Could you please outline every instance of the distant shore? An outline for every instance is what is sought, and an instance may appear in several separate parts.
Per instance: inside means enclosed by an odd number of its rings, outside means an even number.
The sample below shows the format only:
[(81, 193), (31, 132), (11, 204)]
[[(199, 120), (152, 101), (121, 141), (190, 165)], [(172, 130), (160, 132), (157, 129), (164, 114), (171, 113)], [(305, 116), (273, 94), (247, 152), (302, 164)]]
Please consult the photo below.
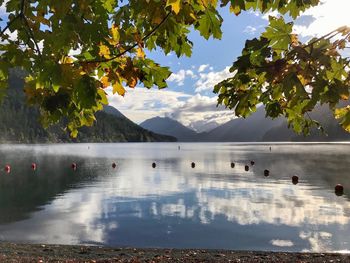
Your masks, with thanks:
[(217, 250), (197, 249), (162, 249), (112, 248), (92, 246), (47, 245), (29, 244), (0, 243), (0, 262), (350, 262), (350, 254), (326, 253), (302, 253), (280, 252), (265, 252), (243, 251)]

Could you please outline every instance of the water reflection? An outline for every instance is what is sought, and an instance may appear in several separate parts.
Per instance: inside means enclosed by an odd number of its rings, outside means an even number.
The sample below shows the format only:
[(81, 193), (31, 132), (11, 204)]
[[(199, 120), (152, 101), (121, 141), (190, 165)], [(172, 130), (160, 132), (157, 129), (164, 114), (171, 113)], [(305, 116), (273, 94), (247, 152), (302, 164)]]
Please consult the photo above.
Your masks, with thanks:
[[(330, 251), (345, 250), (349, 248), (349, 232), (350, 204), (347, 196), (338, 197), (334, 193), (334, 185), (341, 183), (349, 190), (347, 164), (350, 158), (348, 145), (274, 145), (271, 153), (266, 145), (194, 144), (182, 144), (180, 152), (175, 144), (132, 144), (90, 145), (91, 152), (86, 150), (87, 146), (83, 144), (70, 146), (36, 146), (31, 151), (21, 147), (21, 159), (17, 159), (19, 149), (2, 149), (1, 161), (15, 163), (10, 175), (0, 174), (0, 236), (2, 240), (78, 244), (83, 243), (122, 246), (155, 247), (194, 247), (240, 249), (311, 251)], [(295, 174), (299, 174), (299, 185), (293, 185), (290, 178)], [(78, 170), (74, 172), (69, 168), (73, 158), (78, 164)], [(34, 172), (29, 169), (33, 160), (38, 163), (38, 170)], [(243, 167), (253, 159), (256, 163), (246, 172)], [(264, 169), (269, 169), (270, 177), (264, 177)], [(118, 164), (116, 170), (110, 166), (114, 160)], [(196, 162), (196, 168), (191, 168), (191, 161)], [(152, 161), (157, 163), (156, 169), (151, 167)], [(231, 168), (231, 161), (235, 161), (235, 167)]]

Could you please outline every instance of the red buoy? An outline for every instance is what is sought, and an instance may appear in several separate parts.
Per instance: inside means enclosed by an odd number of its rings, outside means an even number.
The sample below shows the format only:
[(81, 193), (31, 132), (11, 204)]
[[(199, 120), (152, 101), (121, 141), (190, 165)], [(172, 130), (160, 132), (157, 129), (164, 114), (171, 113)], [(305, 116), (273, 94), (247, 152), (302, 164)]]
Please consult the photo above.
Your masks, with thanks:
[(269, 176), (269, 170), (265, 169), (264, 171), (264, 175), (265, 177)]
[(71, 166), (72, 169), (75, 170), (77, 169), (77, 164), (76, 163), (72, 163)]
[(116, 168), (117, 164), (116, 166), (116, 163), (112, 163), (112, 168)]
[(298, 184), (299, 177), (295, 175), (293, 176), (292, 177), (292, 182), (294, 185)]
[(32, 163), (31, 165), (31, 169), (35, 171), (37, 167), (37, 164), (36, 163)]
[(247, 165), (245, 165), (245, 171), (249, 171), (249, 166)]
[(5, 168), (4, 169), (6, 173), (10, 173), (11, 171), (11, 166), (9, 165), (5, 165)]
[(335, 187), (335, 194), (339, 196), (343, 195), (344, 189), (344, 188), (341, 184), (337, 184)]

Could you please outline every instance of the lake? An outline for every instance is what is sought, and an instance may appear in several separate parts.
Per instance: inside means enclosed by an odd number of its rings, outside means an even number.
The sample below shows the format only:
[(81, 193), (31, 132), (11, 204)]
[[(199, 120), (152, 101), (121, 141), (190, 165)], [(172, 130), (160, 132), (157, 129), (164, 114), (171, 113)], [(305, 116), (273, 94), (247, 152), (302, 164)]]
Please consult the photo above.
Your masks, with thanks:
[[(318, 252), (333, 251), (350, 252), (350, 175), (349, 171), (350, 157), (350, 144), (245, 144), (223, 143), (121, 143), (110, 144), (7, 145), (0, 145), (0, 241), (65, 244), (82, 244), (114, 246), (182, 248), (214, 248), (239, 250), (306, 251)], [(342, 184), (345, 190), (343, 196), (337, 196), (334, 191), (335, 184)], [(294, 174), (299, 176), (299, 184), (293, 184), (291, 179)], [(3, 171), (6, 164), (12, 165), (10, 174)], [(35, 171), (30, 168), (33, 161), (38, 165)], [(270, 176), (264, 177), (264, 169), (270, 170)], [(72, 162), (77, 164), (76, 171), (71, 168)], [(235, 162), (235, 167), (231, 169), (231, 162)], [(249, 171), (245, 171), (245, 165), (249, 165)], [(111, 167), (113, 162), (117, 164), (116, 168)], [(157, 166), (152, 168), (153, 161)], [(191, 167), (193, 161), (196, 167)], [(256, 162), (251, 166), (250, 161)]]

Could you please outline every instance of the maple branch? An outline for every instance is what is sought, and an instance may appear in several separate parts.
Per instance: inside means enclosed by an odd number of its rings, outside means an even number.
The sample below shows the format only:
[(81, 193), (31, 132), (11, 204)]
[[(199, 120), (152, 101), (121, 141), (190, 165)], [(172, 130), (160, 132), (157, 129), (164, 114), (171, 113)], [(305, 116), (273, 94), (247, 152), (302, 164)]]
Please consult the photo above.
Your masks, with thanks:
[(4, 29), (0, 32), (0, 37), (2, 37), (5, 32), (16, 20), (20, 18), (21, 19), (24, 21), (25, 27), (29, 30), (25, 30), (30, 40), (31, 39), (32, 39), (35, 45), (37, 51), (41, 58), (41, 52), (38, 44), (35, 38), (34, 34), (24, 13), (25, 11), (25, 0), (21, 0), (20, 11), (15, 17), (15, 18), (8, 22)]
[(28, 36), (32, 39), (35, 45), (37, 51), (40, 57), (42, 56), (41, 53), (40, 49), (36, 40), (33, 32), (31, 27), (30, 26), (28, 22), (28, 20), (23, 14), (22, 19), (23, 19), (26, 26), (28, 30), (27, 32)]
[(1, 31), (0, 36), (1, 38), (5, 32), (17, 19), (21, 17), (21, 16), (19, 13), (15, 18), (8, 22), (4, 29)]
[(21, 3), (20, 13), (16, 16), (12, 20), (8, 22), (4, 29), (0, 32), (0, 37), (4, 36), (3, 35), (10, 26), (19, 18), (24, 16), (24, 6), (25, 6), (24, 4), (25, 0), (22, 0)]
[[(135, 44), (127, 48), (123, 51), (112, 57), (107, 59), (103, 59), (97, 60), (99, 59), (93, 60), (87, 60), (79, 62), (76, 63), (102, 63), (111, 61), (117, 58), (122, 56), (133, 49), (138, 46), (138, 43), (135, 43)], [(141, 41), (145, 41), (147, 39), (156, 32), (167, 19), (170, 15), (171, 13), (169, 12), (162, 20), (162, 21), (149, 32), (141, 39)], [(74, 63), (73, 61), (72, 65)]]

